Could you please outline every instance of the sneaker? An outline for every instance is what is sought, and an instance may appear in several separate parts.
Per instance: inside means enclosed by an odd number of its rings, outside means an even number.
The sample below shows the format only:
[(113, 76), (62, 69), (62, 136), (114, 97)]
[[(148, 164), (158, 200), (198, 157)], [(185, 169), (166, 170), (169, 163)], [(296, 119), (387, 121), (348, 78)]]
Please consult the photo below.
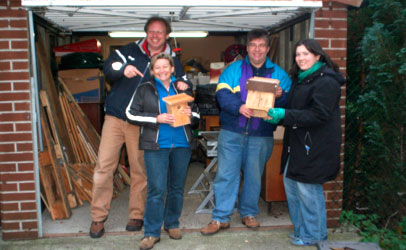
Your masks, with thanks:
[(292, 240), (296, 240), (299, 239), (299, 236), (296, 236), (293, 232), (289, 234), (289, 236)]
[(207, 226), (201, 229), (201, 234), (204, 235), (212, 235), (220, 231), (220, 229), (226, 229), (230, 227), (230, 222), (222, 223), (218, 221), (212, 220)]
[(261, 225), (260, 224), (256, 219), (255, 217), (251, 216), (247, 216), (243, 218), (242, 219), (242, 224), (246, 225), (249, 228), (257, 228)]
[(149, 236), (150, 237), (144, 237), (141, 241), (139, 246), (140, 250), (147, 250), (152, 249), (155, 244), (160, 241), (160, 238), (153, 237)]
[(182, 231), (178, 228), (173, 228), (171, 229), (165, 229), (168, 233), (170, 238), (176, 240), (178, 240), (182, 238)]
[(140, 231), (142, 228), (143, 224), (143, 220), (139, 219), (130, 219), (127, 225), (126, 226), (126, 230), (129, 231)]
[(89, 233), (91, 238), (99, 238), (103, 235), (105, 231), (104, 230), (104, 222), (92, 222), (91, 224), (90, 231)]
[(301, 240), (303, 239), (298, 238), (296, 239), (294, 239), (290, 240), (291, 244), (295, 245), (296, 246), (313, 246), (317, 244), (318, 243), (312, 243)]

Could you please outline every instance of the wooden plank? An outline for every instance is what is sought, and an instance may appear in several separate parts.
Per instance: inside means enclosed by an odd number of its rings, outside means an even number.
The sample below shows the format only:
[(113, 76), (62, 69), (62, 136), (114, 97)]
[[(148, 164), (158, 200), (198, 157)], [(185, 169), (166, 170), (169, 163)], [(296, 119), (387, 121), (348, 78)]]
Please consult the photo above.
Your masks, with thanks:
[[(47, 58), (48, 58), (41, 36), (37, 37), (36, 47), (37, 57), (39, 61), (39, 66), (41, 79), (40, 84), (41, 89), (46, 90), (48, 94), (50, 106), (52, 106), (55, 114), (61, 114), (61, 108), (58, 101), (58, 95), (56, 87), (51, 71), (50, 67), (50, 63)], [(64, 125), (62, 117), (55, 116), (55, 125), (59, 131), (60, 139), (61, 139), (60, 144), (66, 153), (69, 160), (75, 162), (74, 156), (67, 131), (64, 129)]]
[(45, 117), (45, 113), (41, 111), (41, 116), (42, 128), (46, 144), (44, 144), (45, 151), (40, 153), (40, 157), (42, 165), (40, 165), (40, 178), (43, 192), (45, 193), (46, 201), (47, 202), (52, 219), (63, 219), (71, 217), (71, 212), (70, 207), (67, 200), (65, 188), (63, 184), (62, 179), (60, 172), (60, 166), (58, 161), (56, 155), (48, 123)]
[(61, 163), (61, 173), (62, 181), (64, 185), (66, 192), (67, 198), (69, 202), (71, 208), (77, 207), (77, 203), (74, 189), (70, 175), (66, 158), (62, 150), (61, 141), (58, 128), (56, 126), (55, 114), (52, 107), (51, 107), (47, 93), (43, 89), (40, 92), (41, 107), (46, 113), (48, 118), (46, 122), (50, 129), (50, 133), (53, 139), (49, 138), (49, 139), (55, 149), (56, 157)]

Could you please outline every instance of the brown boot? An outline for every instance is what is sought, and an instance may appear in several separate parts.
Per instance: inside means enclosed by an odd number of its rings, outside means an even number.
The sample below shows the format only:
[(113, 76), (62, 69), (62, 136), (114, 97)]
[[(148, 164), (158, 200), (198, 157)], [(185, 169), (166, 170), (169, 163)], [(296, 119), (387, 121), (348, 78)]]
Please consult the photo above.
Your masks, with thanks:
[(140, 250), (147, 250), (152, 249), (155, 244), (160, 241), (160, 238), (157, 238), (149, 236), (150, 237), (144, 237), (141, 241), (139, 246), (140, 248)]
[(230, 223), (229, 222), (225, 223), (222, 223), (218, 221), (212, 220), (207, 226), (201, 229), (201, 234), (204, 235), (212, 235), (220, 231), (220, 229), (226, 229), (230, 227)]
[(126, 230), (129, 231), (140, 231), (142, 228), (143, 224), (143, 220), (139, 219), (130, 219), (128, 222), (127, 226), (126, 224)]
[(166, 229), (166, 230), (168, 233), (170, 238), (176, 240), (178, 240), (182, 238), (182, 231), (178, 228), (174, 228), (170, 229)]
[(90, 231), (89, 233), (91, 238), (99, 238), (103, 235), (105, 231), (104, 230), (104, 222), (92, 222), (91, 224)]
[(261, 225), (260, 224), (256, 219), (255, 217), (251, 216), (247, 216), (243, 218), (242, 219), (242, 224), (246, 225), (249, 228), (257, 228)]

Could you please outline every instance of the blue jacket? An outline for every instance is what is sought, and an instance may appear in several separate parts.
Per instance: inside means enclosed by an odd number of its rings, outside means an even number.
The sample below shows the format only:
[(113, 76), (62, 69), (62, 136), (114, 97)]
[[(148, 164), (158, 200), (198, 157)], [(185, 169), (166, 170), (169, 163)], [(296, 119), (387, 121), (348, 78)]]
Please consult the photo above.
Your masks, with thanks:
[[(273, 132), (276, 128), (276, 126), (267, 122), (260, 118), (252, 118), (247, 120), (243, 126), (241, 126), (240, 120), (242, 116), (239, 112), (241, 105), (245, 104), (245, 100), (241, 100), (240, 85), (240, 79), (242, 75), (243, 60), (240, 60), (228, 66), (220, 76), (218, 85), (216, 91), (216, 96), (220, 109), (220, 121), (221, 129), (232, 131), (238, 133), (246, 133), (251, 136), (262, 136), (273, 137)], [(291, 80), (286, 72), (280, 67), (272, 62), (267, 57), (265, 64), (266, 70), (271, 73), (271, 78), (280, 80), (280, 86), (283, 90), (282, 96), (275, 101), (275, 107), (283, 107), (286, 103), (286, 97), (291, 85)], [(259, 119), (259, 124), (257, 127), (253, 126), (253, 119)], [(248, 55), (244, 60), (249, 64)]]

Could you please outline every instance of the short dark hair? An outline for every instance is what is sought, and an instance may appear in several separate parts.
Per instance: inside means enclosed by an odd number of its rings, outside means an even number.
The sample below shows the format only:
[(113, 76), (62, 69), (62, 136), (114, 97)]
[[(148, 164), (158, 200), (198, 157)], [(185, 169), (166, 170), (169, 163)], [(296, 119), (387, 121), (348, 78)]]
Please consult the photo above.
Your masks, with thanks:
[(333, 62), (328, 54), (324, 51), (319, 43), (314, 39), (303, 39), (296, 44), (293, 57), (293, 65), (291, 70), (290, 73), (292, 79), (295, 80), (297, 79), (297, 76), (300, 69), (296, 62), (296, 51), (299, 46), (305, 46), (308, 51), (316, 56), (320, 55), (320, 57), (319, 61), (322, 62), (326, 63), (327, 67), (332, 68), (335, 72), (339, 72), (339, 68), (337, 64)]
[(267, 31), (263, 29), (252, 29), (254, 30), (249, 31), (247, 35), (247, 44), (253, 40), (261, 38), (265, 40), (268, 47), (270, 47), (270, 40), (269, 35)]
[(169, 22), (169, 21), (164, 18), (157, 16), (153, 16), (148, 19), (144, 27), (144, 30), (147, 34), (147, 32), (149, 25), (155, 22), (159, 22), (163, 23), (166, 29), (166, 34), (168, 34), (172, 32), (171, 26)]

